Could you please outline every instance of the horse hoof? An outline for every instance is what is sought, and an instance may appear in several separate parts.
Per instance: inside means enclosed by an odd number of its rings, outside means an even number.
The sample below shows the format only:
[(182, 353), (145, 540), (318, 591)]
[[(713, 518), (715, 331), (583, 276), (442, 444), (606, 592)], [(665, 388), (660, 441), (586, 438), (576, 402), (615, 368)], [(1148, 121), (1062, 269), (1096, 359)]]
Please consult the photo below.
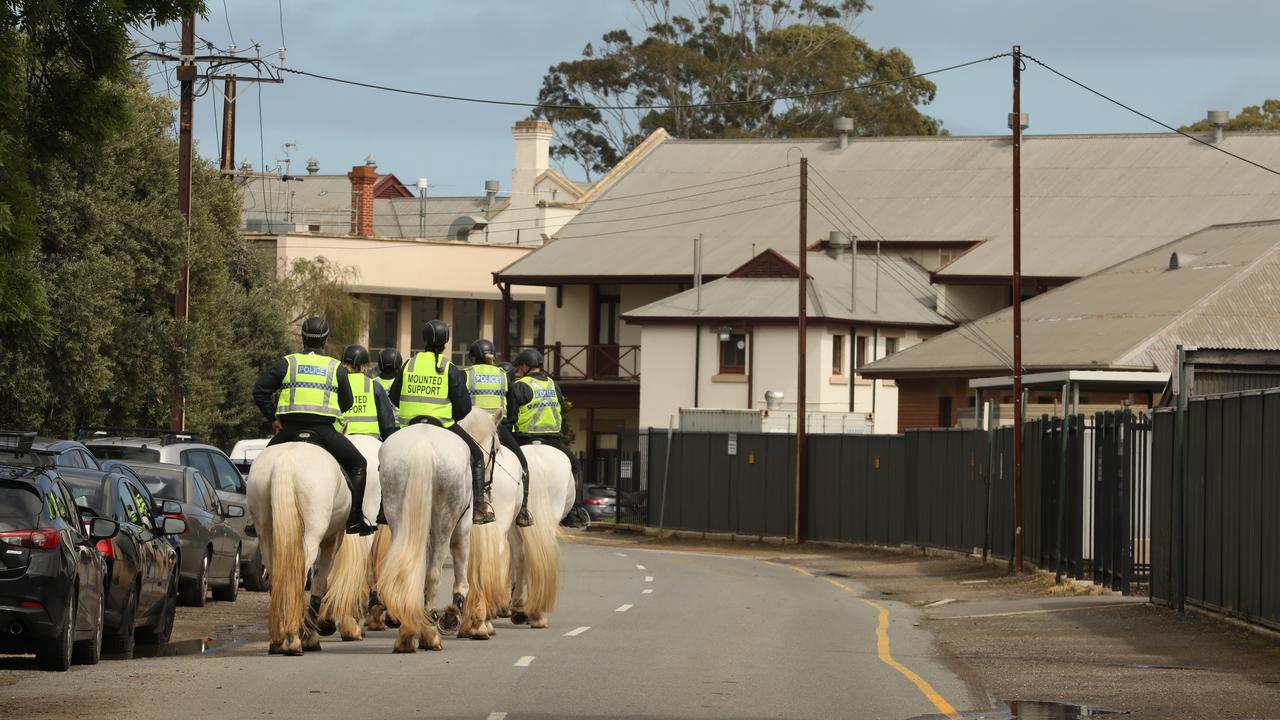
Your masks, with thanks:
[(448, 611), (439, 619), (439, 627), (442, 632), (453, 632), (457, 630), (460, 624), (458, 615), (454, 612)]
[(497, 617), (502, 618), (509, 618), (512, 614), (509, 607), (500, 607), (497, 612)]
[(544, 629), (549, 628), (549, 621), (545, 618), (538, 618), (540, 619), (531, 620), (529, 624), (530, 628), (537, 629)]
[(398, 654), (412, 654), (416, 652), (416, 647), (410, 643), (408, 646), (403, 646), (397, 642), (393, 649), (393, 653)]
[(365, 639), (362, 634), (345, 634), (340, 637), (343, 642), (359, 642)]
[(279, 642), (271, 642), (269, 645), (269, 655), (278, 655), (283, 654), (283, 643)]
[(398, 629), (401, 625), (399, 621), (395, 619), (388, 615), (385, 620), (385, 627), (392, 629)]
[(510, 619), (513, 624), (518, 625), (526, 624), (528, 621), (528, 617), (526, 613), (522, 612), (516, 612), (511, 614)]
[(337, 623), (328, 619), (321, 619), (316, 624), (316, 631), (320, 636), (327, 637), (334, 635), (337, 631)]

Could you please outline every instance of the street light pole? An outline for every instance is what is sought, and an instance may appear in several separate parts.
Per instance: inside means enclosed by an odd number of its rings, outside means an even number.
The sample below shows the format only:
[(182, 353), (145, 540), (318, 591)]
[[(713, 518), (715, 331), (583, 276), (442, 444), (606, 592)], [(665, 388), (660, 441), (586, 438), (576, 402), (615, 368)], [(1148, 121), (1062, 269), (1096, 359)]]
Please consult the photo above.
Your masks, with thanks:
[(804, 508), (805, 453), (807, 424), (806, 399), (807, 319), (807, 231), (808, 165), (807, 158), (801, 157), (800, 162), (799, 213), (799, 269), (798, 326), (797, 405), (795, 483), (794, 539), (796, 543), (802, 542), (804, 535), (802, 527)]
[(1021, 59), (1020, 46), (1015, 45), (1012, 52), (1013, 66), (1013, 111), (1009, 118), (1013, 136), (1012, 203), (1012, 271), (1011, 275), (1012, 295), (1013, 353), (1013, 392), (1015, 405), (1013, 437), (1014, 449), (1014, 570), (1017, 575), (1023, 572), (1024, 549), (1023, 516), (1023, 461), (1022, 438), (1024, 415), (1022, 375), (1021, 275), (1020, 158), (1022, 131), (1022, 116), (1020, 106), (1020, 85)]

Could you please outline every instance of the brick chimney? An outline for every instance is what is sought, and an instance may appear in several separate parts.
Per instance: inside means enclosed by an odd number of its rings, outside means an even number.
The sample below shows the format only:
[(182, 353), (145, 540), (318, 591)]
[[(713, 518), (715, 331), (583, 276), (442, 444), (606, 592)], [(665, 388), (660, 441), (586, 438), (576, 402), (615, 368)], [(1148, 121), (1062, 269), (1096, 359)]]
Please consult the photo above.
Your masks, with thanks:
[(351, 186), (351, 234), (363, 237), (368, 237), (374, 235), (374, 186), (378, 179), (375, 161), (370, 157), (363, 166), (354, 166), (348, 175)]

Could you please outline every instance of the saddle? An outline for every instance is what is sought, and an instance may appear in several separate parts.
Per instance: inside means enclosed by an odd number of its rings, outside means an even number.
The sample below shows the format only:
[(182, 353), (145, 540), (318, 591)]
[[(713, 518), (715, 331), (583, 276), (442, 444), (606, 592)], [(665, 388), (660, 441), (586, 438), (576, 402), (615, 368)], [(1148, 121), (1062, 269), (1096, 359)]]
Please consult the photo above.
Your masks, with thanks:
[(410, 425), (423, 424), (429, 424), (443, 429), (447, 429), (442, 421), (438, 418), (430, 416), (419, 416), (410, 420), (408, 424)]
[(319, 446), (323, 448), (325, 447), (318, 434), (314, 431), (310, 429), (300, 428), (283, 428), (277, 435), (280, 443), (297, 442), (302, 442)]

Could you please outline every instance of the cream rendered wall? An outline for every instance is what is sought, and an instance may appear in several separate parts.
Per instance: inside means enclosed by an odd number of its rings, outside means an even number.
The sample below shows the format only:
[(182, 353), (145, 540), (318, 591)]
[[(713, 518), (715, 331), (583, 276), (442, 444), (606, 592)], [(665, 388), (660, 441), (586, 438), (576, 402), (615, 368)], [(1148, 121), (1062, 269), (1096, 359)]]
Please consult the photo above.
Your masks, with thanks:
[[(635, 309), (652, 303), (678, 293), (681, 289), (676, 285), (644, 285), (622, 285), (619, 289), (619, 314), (623, 315)], [(639, 345), (641, 341), (641, 327), (621, 321), (618, 329), (619, 345)]]
[(652, 325), (644, 327), (641, 357), (641, 373), (639, 423), (640, 427), (666, 427), (670, 415), (676, 413), (679, 407), (693, 405), (693, 391), (692, 360), (694, 353), (694, 329), (688, 326), (663, 326)]
[(557, 308), (556, 299), (557, 290), (551, 287), (547, 289), (546, 322), (546, 339), (548, 345), (558, 342), (568, 345), (586, 345), (589, 337), (589, 287), (584, 285), (564, 285), (561, 306)]
[(938, 295), (937, 308), (939, 313), (957, 322), (965, 322), (975, 320), (1002, 309), (1008, 306), (1008, 290), (1007, 286), (973, 285), (959, 285), (939, 284), (935, 285)]

